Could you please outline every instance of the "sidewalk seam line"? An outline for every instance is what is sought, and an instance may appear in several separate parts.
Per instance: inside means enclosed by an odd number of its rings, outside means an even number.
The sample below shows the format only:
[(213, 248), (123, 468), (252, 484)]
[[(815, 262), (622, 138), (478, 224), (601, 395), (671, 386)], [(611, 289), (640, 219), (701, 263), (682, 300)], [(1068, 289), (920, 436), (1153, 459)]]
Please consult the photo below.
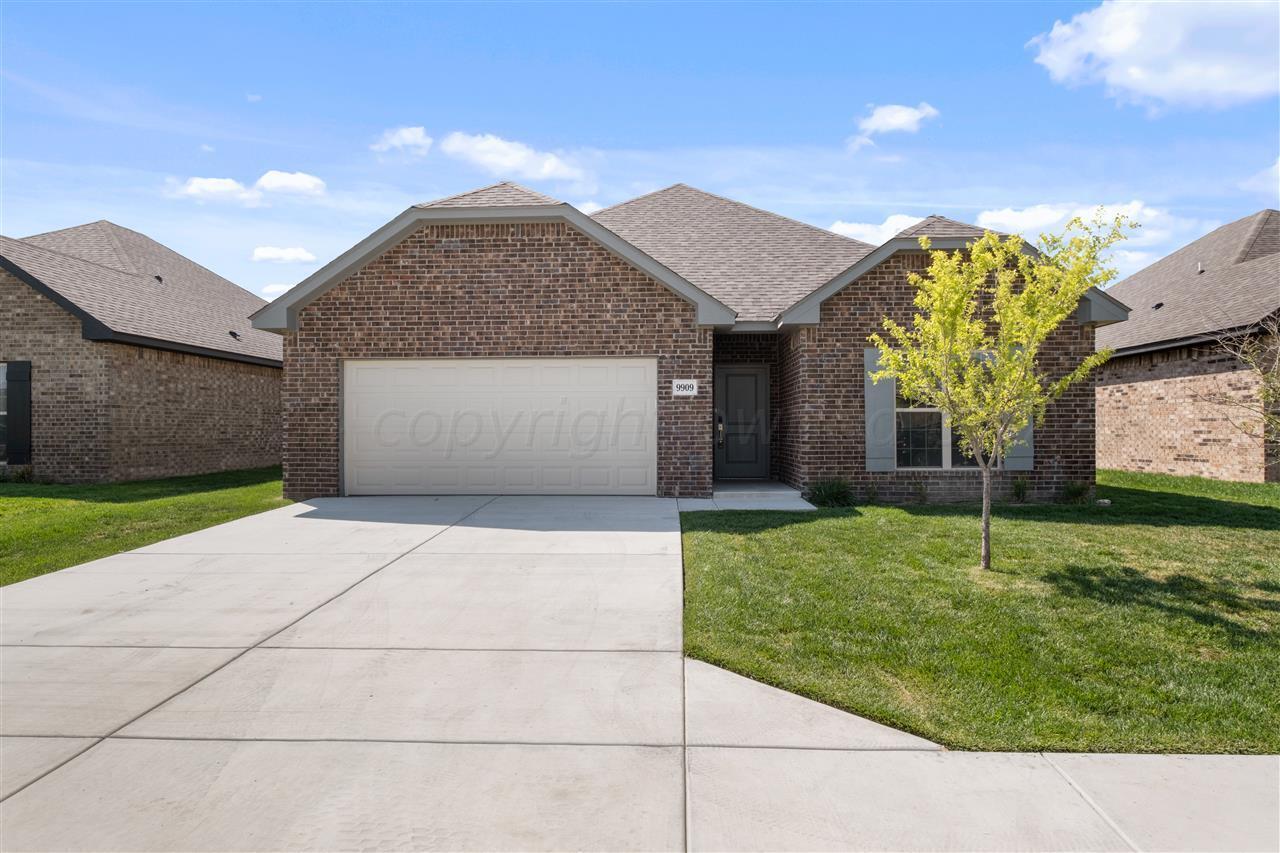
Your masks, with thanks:
[(1038, 753), (1103, 820), (1134, 853), (1139, 853), (1141, 849), (1089, 794), (1062, 768), (1053, 761), (1049, 753)]

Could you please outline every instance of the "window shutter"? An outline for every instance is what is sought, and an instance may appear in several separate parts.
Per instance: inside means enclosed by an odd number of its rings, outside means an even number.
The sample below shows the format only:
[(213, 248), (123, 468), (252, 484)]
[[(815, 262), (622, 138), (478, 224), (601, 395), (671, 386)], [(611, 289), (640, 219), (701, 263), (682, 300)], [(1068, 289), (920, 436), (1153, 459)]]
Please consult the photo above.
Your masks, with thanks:
[(1033, 470), (1034, 464), (1033, 422), (1029, 422), (1018, 434), (1016, 444), (1009, 449), (1004, 459), (1004, 469), (1009, 470)]
[(879, 351), (874, 348), (864, 348), (864, 403), (865, 425), (866, 471), (894, 471), (896, 466), (895, 437), (895, 405), (896, 399), (895, 382), (889, 377), (877, 383), (872, 381), (871, 374), (879, 369)]
[(9, 362), (5, 365), (7, 384), (7, 436), (6, 440), (7, 462), (11, 465), (31, 465), (31, 362)]

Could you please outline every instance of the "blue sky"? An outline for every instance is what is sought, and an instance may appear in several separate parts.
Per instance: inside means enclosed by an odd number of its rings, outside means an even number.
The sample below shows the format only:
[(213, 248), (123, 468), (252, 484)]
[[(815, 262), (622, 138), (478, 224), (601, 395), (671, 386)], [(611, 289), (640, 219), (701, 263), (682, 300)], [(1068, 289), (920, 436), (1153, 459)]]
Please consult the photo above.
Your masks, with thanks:
[(148, 234), (254, 291), (271, 295), (296, 282), (411, 204), (509, 178), (590, 210), (680, 181), (873, 242), (930, 212), (1030, 235), (1101, 203), (1128, 212), (1146, 226), (1116, 259), (1128, 273), (1220, 224), (1280, 202), (1280, 3), (1142, 3), (660, 4), (59, 4), (6, 2), (3, 8), (1, 232), (14, 237), (105, 218)]

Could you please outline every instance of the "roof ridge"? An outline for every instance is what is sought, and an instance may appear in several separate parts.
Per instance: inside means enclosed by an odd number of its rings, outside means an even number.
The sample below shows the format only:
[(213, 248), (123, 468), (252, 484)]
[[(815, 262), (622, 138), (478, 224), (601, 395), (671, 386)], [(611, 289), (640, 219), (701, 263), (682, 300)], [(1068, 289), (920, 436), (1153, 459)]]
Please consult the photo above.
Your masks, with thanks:
[[(123, 227), (104, 219), (99, 219), (80, 224), (38, 233), (19, 238), (12, 238), (31, 246), (63, 256), (95, 264), (100, 267), (130, 274), (140, 274), (133, 259), (121, 245), (115, 234), (109, 229), (101, 226)], [(128, 267), (128, 269), (110, 266), (59, 250), (52, 249), (30, 241), (37, 238), (79, 230), (94, 228), (104, 236), (110, 243), (117, 261)]]
[(114, 248), (117, 255), (127, 263), (133, 273), (141, 275), (141, 271), (137, 269), (136, 260), (122, 245), (116, 232), (123, 227), (104, 219), (92, 223), (104, 232)]
[(872, 249), (876, 248), (868, 243), (845, 236), (824, 228), (743, 202), (701, 189), (683, 182), (678, 182), (671, 185), (597, 211), (591, 215), (592, 217), (664, 192), (679, 188), (687, 189), (693, 192), (779, 220), (799, 225), (823, 235)]
[(508, 187), (545, 200), (549, 204), (563, 204), (564, 202), (548, 195), (508, 180), (504, 180), (452, 195), (415, 204), (414, 207), (429, 207), (496, 189), (500, 187)]
[[(0, 235), (0, 238), (19, 243), (30, 249), (66, 258), (70, 260), (107, 270), (120, 274), (138, 278), (146, 280), (146, 276), (136, 271), (132, 272), (113, 267), (75, 255), (36, 244), (27, 242), (28, 238), (14, 238)], [(43, 233), (29, 236), (42, 236), (53, 232), (41, 232)], [(75, 228), (84, 226), (71, 226)], [(69, 230), (67, 229), (55, 229), (59, 230)]]
[(797, 224), (814, 231), (849, 242), (865, 246), (871, 249), (877, 248), (870, 244), (837, 233), (824, 228), (743, 202), (713, 193), (685, 184), (678, 184), (698, 193), (749, 209), (773, 218)]
[(651, 191), (600, 209), (589, 215), (593, 218), (599, 214), (614, 210), (660, 193), (668, 191), (677, 187), (682, 187), (693, 188), (681, 182), (677, 183)]
[[(106, 265), (86, 258), (36, 244), (27, 242), (27, 238), (14, 238), (0, 235), (0, 238), (14, 241), (32, 250), (43, 252), (140, 280), (149, 284), (156, 281), (154, 276), (136, 270), (130, 271)], [(218, 278), (257, 300), (264, 303), (268, 302), (247, 288), (226, 278), (218, 273), (141, 233), (105, 220), (99, 220), (84, 225), (93, 225), (104, 223), (137, 234), (176, 255), (191, 264)], [(55, 232), (41, 232), (45, 234)], [(39, 234), (30, 236), (42, 236)]]
[(1237, 255), (1234, 264), (1239, 264), (1248, 261), (1254, 245), (1262, 235), (1268, 223), (1272, 216), (1280, 216), (1280, 212), (1270, 208), (1266, 208), (1252, 215), (1256, 221), (1251, 227), (1250, 231), (1240, 251)]

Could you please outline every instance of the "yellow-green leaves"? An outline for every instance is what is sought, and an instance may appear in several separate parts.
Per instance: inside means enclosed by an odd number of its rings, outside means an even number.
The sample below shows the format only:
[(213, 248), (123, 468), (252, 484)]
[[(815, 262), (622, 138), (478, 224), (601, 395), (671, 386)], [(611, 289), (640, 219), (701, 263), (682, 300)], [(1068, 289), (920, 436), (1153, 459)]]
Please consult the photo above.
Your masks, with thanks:
[(1007, 453), (1021, 428), (1042, 417), (1048, 404), (1106, 360), (1107, 353), (1092, 354), (1062, 375), (1050, 377), (1039, 365), (1041, 350), (1047, 339), (1075, 310), (1090, 287), (1103, 287), (1115, 278), (1115, 270), (1104, 261), (1107, 249), (1122, 239), (1131, 222), (1120, 216), (1112, 222), (1072, 220), (1061, 234), (1044, 234), (1032, 249), (1017, 235), (1004, 238), (989, 231), (962, 251), (931, 251), (928, 238), (920, 238), (921, 247), (930, 253), (930, 265), (923, 274), (911, 273), (908, 280), (916, 287), (914, 316), (908, 326), (885, 318), (883, 334), (873, 334), (868, 340), (880, 350), (880, 369), (872, 378), (893, 377), (901, 394), (944, 411), (953, 429), (964, 438), (968, 456), (977, 448), (988, 461)]

